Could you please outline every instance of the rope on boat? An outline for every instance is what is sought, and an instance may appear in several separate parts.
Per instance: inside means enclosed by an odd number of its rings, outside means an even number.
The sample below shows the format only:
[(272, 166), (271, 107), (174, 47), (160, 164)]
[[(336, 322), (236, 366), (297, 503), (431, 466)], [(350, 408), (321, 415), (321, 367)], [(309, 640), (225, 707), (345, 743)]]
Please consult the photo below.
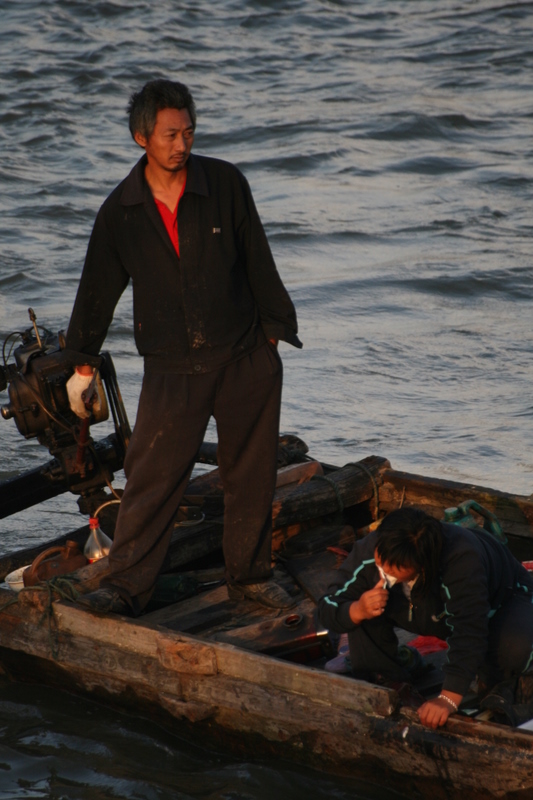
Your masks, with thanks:
[(46, 581), (45, 586), (41, 587), (48, 592), (48, 602), (39, 622), (41, 625), (46, 619), (48, 623), (48, 636), (51, 654), (54, 660), (57, 660), (59, 655), (59, 649), (57, 639), (57, 633), (58, 629), (53, 607), (53, 591), (50, 585), (51, 581)]
[[(374, 491), (375, 507), (375, 516), (378, 520), (379, 508), (379, 491), (377, 483), (374, 476), (369, 468), (365, 465), (359, 462), (349, 462), (344, 466), (353, 466), (365, 472), (370, 479), (372, 483)], [(334, 480), (324, 475), (313, 475), (311, 480), (320, 480), (328, 482), (331, 485), (335, 492), (340, 512), (344, 512), (344, 503), (339, 488)]]
[(0, 606), (0, 613), (2, 612), (10, 606), (18, 602), (18, 595), (13, 598), (7, 601), (7, 602)]
[(57, 620), (55, 616), (53, 604), (55, 599), (54, 594), (59, 595), (60, 599), (76, 602), (80, 595), (74, 584), (79, 580), (76, 578), (67, 578), (63, 576), (56, 576), (32, 588), (40, 590), (46, 591), (48, 596), (48, 602), (42, 616), (39, 625), (47, 619), (48, 625), (48, 635), (51, 653), (54, 660), (58, 660), (59, 650), (57, 639)]
[(344, 510), (344, 503), (339, 489), (336, 483), (332, 479), (327, 476), (321, 475), (313, 475), (310, 480), (320, 480), (325, 481), (331, 485), (335, 492), (337, 499), (339, 510), (342, 513)]
[(0, 613), (10, 606), (18, 603), (20, 595), (25, 591), (45, 591), (48, 597), (48, 601), (40, 620), (39, 625), (47, 621), (48, 625), (48, 635), (51, 653), (54, 660), (58, 660), (59, 652), (57, 640), (57, 621), (54, 612), (53, 601), (59, 599), (53, 595), (58, 595), (60, 599), (76, 602), (80, 594), (75, 585), (79, 580), (76, 578), (68, 578), (64, 576), (56, 576), (48, 580), (40, 583), (34, 586), (23, 588), (12, 598), (0, 607)]

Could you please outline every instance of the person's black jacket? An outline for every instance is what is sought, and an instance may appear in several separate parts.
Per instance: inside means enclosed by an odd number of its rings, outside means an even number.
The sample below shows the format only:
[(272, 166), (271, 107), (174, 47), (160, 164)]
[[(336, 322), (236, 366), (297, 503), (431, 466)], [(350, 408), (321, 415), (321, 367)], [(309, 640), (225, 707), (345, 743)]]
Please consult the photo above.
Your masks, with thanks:
[[(450, 524), (442, 523), (443, 545), (439, 578), (427, 597), (422, 597), (416, 582), (412, 590), (410, 604), (400, 583), (392, 587), (385, 612), (399, 626), (418, 634), (439, 636), (449, 642), (448, 661), (443, 668), (445, 675), (443, 689), (465, 695), (487, 653), (489, 621), (493, 614), (513, 593), (522, 592), (533, 597), (533, 578), (507, 548), (488, 533), (474, 531)], [(349, 605), (376, 584), (380, 576), (373, 557), (379, 532), (374, 532), (355, 543), (352, 551), (338, 571), (338, 576), (319, 603), (319, 615), (323, 626), (337, 632), (349, 632), (358, 628), (349, 617)]]
[(131, 278), (133, 285), (135, 342), (147, 369), (188, 373), (207, 372), (225, 365), (254, 350), (270, 338), (282, 339), (300, 348), (295, 311), (278, 273), (246, 179), (234, 165), (212, 158), (190, 155), (186, 186), (178, 207), (179, 259), (168, 235), (144, 177), (145, 155), (105, 201), (96, 218), (67, 335), (67, 348), (92, 355), (99, 353), (117, 303)]

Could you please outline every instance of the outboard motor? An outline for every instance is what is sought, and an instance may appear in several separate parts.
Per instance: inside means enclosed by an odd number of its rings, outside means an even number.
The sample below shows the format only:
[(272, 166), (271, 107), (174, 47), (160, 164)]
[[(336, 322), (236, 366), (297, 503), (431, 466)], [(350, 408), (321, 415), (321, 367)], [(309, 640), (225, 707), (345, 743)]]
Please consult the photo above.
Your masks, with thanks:
[[(111, 356), (105, 351), (95, 358), (66, 350), (63, 332), (56, 334), (37, 326), (35, 314), (30, 307), (29, 312), (32, 327), (24, 331), (11, 333), (3, 343), (3, 363), (0, 367), (0, 392), (8, 388), (9, 402), (0, 407), (1, 416), (6, 420), (13, 419), (19, 431), (26, 439), (35, 438), (50, 451), (53, 460), (41, 468), (0, 483), (0, 518), (68, 490), (83, 495), (110, 485), (113, 478), (113, 471), (122, 467), (131, 431), (120, 393)], [(66, 385), (77, 363), (89, 363), (98, 370), (96, 379), (97, 399), (87, 420), (80, 420), (70, 408)], [(113, 418), (115, 433), (95, 443), (89, 435), (89, 426), (108, 420), (110, 412)], [(7, 354), (9, 342), (13, 342), (11, 349)]]
[[(0, 413), (4, 419), (14, 419), (20, 433), (27, 439), (35, 437), (55, 455), (61, 448), (66, 437), (70, 442), (75, 435), (75, 430), (79, 420), (70, 408), (65, 384), (73, 373), (74, 365), (65, 350), (64, 336), (61, 331), (56, 335), (45, 329), (39, 334), (33, 310), (29, 309), (34, 328), (17, 334), (11, 334), (4, 344), (4, 356), (7, 341), (15, 335), (19, 336), (22, 342), (13, 352), (15, 363), (0, 366), (0, 391), (8, 385), (9, 403), (0, 407)], [(110, 416), (101, 378), (98, 373), (97, 378), (98, 403), (94, 405), (98, 410), (92, 415), (91, 424), (103, 422)], [(97, 358), (94, 365), (100, 366), (102, 359)]]

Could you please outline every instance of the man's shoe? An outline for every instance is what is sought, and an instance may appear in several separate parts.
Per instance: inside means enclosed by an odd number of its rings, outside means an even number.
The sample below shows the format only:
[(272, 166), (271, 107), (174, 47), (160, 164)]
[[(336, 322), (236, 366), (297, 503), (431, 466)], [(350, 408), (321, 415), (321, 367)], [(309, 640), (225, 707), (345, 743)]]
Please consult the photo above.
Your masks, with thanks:
[(327, 671), (342, 674), (350, 674), (352, 670), (349, 649), (348, 634), (342, 633), (339, 639), (337, 651), (337, 656), (331, 659), (324, 664), (324, 669)]
[(228, 595), (230, 599), (234, 600), (249, 599), (269, 608), (280, 609), (290, 608), (294, 606), (295, 602), (286, 591), (273, 580), (269, 580), (250, 584), (233, 583), (227, 585)]
[(398, 660), (401, 666), (408, 672), (410, 677), (414, 680), (423, 676), (428, 670), (432, 668), (425, 660), (417, 649), (409, 645), (398, 645)]
[(131, 610), (128, 604), (120, 595), (117, 590), (110, 588), (101, 588), (81, 596), (78, 600), (78, 604), (94, 613), (104, 615), (109, 613), (120, 614), (129, 614)]
[(337, 656), (331, 659), (324, 664), (324, 669), (329, 672), (340, 674), (350, 674), (352, 671), (350, 656), (348, 647), (342, 647)]
[(490, 690), (480, 702), (480, 709), (484, 711), (488, 710), (492, 711), (496, 718), (496, 721), (506, 723), (515, 727), (518, 723), (515, 711), (515, 702), (516, 678), (499, 683)]

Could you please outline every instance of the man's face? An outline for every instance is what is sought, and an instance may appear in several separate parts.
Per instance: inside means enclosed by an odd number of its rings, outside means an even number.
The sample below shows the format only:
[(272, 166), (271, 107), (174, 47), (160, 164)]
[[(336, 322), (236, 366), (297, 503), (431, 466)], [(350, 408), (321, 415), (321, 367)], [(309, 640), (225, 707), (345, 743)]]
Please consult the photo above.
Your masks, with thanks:
[(178, 172), (185, 168), (194, 140), (194, 131), (189, 112), (185, 109), (179, 109), (168, 108), (158, 112), (155, 125), (151, 136), (147, 139), (140, 133), (135, 133), (135, 141), (145, 149), (149, 163), (153, 166), (169, 172)]
[(376, 566), (382, 569), (385, 574), (393, 578), (398, 582), (408, 582), (416, 578), (418, 573), (415, 569), (408, 567), (402, 567), (394, 566), (386, 562), (382, 561), (376, 549), (374, 553)]

